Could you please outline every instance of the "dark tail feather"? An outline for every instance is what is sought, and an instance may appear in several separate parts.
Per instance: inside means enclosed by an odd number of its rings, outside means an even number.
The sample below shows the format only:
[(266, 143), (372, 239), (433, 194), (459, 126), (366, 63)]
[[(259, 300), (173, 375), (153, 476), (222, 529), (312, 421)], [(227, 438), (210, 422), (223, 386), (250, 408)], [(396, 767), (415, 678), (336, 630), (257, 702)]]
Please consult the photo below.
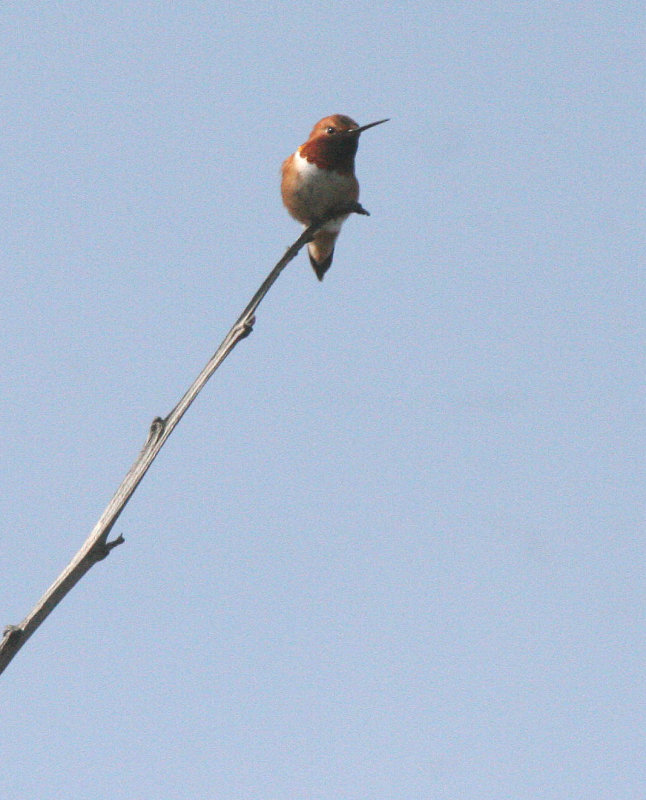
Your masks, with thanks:
[(330, 267), (332, 263), (334, 253), (333, 249), (326, 258), (319, 262), (315, 261), (311, 254), (309, 254), (310, 262), (319, 280), (322, 281), (325, 274)]

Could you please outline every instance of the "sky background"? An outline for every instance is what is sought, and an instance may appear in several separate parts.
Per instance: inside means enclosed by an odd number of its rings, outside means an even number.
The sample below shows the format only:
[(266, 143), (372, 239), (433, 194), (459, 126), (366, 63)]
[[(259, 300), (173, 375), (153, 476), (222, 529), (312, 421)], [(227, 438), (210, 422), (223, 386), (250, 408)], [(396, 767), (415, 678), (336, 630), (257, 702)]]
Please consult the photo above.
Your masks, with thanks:
[(154, 416), (168, 413), (217, 346), (271, 267), (300, 231), (279, 200), (279, 166), (322, 116), (340, 111), (363, 123), (390, 116), (392, 120), (362, 135), (356, 167), (369, 217), (352, 217), (343, 228), (331, 270), (319, 285), (303, 252), (287, 269), (259, 309), (256, 327), (216, 374), (165, 446), (115, 527), (127, 541), (87, 575), (34, 635), (0, 678), (0, 796), (22, 800), (94, 799), (359, 800), (638, 800), (646, 793), (645, 364), (644, 108), (646, 15), (642, 3), (356, 2), (25, 2), (0, 4), (0, 298), (1, 624), (18, 623), (77, 551), (137, 455)]

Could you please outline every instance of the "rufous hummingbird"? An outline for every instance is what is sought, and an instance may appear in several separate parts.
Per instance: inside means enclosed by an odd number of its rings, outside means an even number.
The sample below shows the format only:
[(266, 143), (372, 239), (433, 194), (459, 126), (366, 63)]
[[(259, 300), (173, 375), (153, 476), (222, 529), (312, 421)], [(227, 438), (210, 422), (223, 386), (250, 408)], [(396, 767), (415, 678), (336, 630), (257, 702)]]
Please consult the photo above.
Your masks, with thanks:
[[(360, 127), (354, 120), (345, 115), (335, 114), (322, 118), (313, 128), (307, 141), (285, 160), (282, 166), (281, 192), (284, 205), (292, 216), (306, 227), (335, 209), (357, 202), (359, 194), (359, 185), (355, 175), (355, 157), (361, 132), (389, 120), (384, 119)], [(317, 232), (308, 246), (310, 262), (320, 281), (331, 265), (336, 240), (348, 213), (329, 221)]]

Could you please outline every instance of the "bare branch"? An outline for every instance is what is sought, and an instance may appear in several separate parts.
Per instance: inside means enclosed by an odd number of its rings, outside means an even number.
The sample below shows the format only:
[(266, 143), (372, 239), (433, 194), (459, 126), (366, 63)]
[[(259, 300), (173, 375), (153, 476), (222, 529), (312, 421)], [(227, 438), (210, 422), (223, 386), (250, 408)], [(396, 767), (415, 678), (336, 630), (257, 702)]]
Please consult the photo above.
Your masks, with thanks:
[(113, 548), (123, 543), (122, 535), (109, 542), (108, 537), (117, 519), (163, 445), (194, 400), (216, 370), (239, 341), (249, 335), (253, 328), (257, 308), (284, 268), (329, 220), (351, 213), (369, 214), (358, 202), (335, 209), (310, 225), (288, 249), (269, 274), (208, 362), (179, 402), (164, 419), (158, 417), (153, 420), (145, 443), (140, 453), (80, 550), (21, 623), (16, 626), (11, 625), (6, 628), (0, 646), (0, 674), (4, 670), (23, 645), (67, 594), (93, 565), (107, 557)]

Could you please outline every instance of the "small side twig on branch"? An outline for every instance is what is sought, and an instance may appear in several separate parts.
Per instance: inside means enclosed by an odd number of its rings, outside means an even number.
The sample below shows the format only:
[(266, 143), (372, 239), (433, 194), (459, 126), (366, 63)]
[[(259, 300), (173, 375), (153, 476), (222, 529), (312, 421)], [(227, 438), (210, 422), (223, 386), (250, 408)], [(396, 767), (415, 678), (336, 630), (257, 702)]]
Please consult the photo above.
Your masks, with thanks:
[(289, 248), (270, 272), (211, 358), (181, 399), (165, 418), (156, 417), (152, 422), (147, 439), (140, 453), (80, 550), (20, 624), (6, 626), (0, 646), (0, 674), (5, 669), (19, 650), (53, 610), (94, 564), (106, 558), (113, 549), (124, 542), (122, 535), (108, 542), (108, 537), (116, 521), (161, 448), (194, 400), (216, 370), (239, 341), (249, 335), (253, 328), (257, 308), (284, 268), (327, 222), (334, 218), (352, 213), (369, 215), (358, 202), (335, 209), (320, 219), (313, 222)]

